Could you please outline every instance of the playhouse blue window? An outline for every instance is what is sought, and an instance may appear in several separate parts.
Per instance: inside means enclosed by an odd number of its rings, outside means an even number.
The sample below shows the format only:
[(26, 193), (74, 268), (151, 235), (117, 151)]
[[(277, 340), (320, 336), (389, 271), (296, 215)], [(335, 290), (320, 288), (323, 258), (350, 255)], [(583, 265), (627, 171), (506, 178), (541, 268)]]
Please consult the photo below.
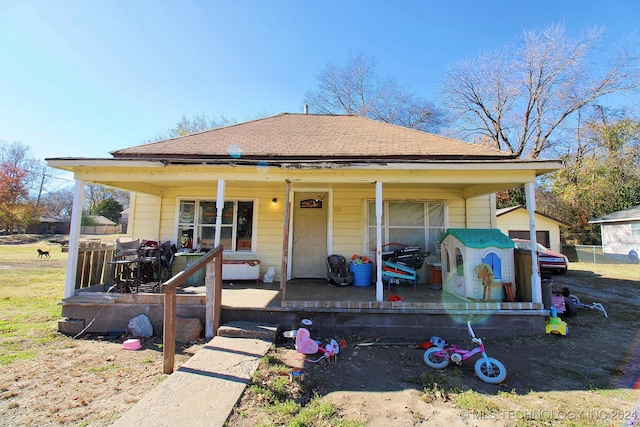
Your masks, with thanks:
[(497, 254), (493, 253), (488, 253), (482, 260), (482, 262), (491, 266), (495, 279), (501, 279), (501, 260)]

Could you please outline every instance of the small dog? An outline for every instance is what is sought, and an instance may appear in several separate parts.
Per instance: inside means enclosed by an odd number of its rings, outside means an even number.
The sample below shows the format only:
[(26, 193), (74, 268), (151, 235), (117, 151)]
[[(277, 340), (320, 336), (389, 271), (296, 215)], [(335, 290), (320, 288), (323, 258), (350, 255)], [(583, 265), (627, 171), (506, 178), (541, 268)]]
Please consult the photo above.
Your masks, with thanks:
[(49, 251), (44, 251), (40, 249), (37, 249), (38, 254), (38, 258), (44, 257), (49, 258), (50, 258), (50, 254)]

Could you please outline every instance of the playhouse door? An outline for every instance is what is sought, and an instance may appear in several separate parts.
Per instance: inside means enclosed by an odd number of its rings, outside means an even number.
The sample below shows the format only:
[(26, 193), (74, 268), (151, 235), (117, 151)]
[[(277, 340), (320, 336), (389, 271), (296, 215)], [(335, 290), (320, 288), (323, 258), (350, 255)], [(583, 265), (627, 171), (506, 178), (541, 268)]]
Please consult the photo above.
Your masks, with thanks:
[(292, 278), (326, 278), (327, 272), (326, 260), (328, 255), (327, 250), (327, 223), (328, 219), (326, 199), (327, 193), (305, 193), (298, 192), (294, 193), (293, 212), (292, 255)]

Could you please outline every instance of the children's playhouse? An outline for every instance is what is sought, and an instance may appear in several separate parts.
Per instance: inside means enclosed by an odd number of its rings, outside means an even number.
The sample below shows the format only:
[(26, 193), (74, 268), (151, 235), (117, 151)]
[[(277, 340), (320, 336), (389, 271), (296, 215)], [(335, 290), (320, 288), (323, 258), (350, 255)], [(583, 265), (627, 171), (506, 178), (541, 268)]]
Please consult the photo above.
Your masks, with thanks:
[(448, 229), (441, 239), (441, 251), (443, 282), (443, 290), (467, 301), (502, 301), (512, 297), (502, 294), (511, 291), (513, 296), (516, 290), (511, 287), (515, 285), (514, 250), (515, 243), (498, 229)]

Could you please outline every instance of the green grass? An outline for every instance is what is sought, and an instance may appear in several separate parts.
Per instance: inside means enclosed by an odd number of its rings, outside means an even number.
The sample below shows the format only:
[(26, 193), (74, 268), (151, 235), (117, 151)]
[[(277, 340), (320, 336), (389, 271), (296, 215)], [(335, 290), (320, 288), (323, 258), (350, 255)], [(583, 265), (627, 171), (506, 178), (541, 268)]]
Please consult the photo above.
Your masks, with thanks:
[(483, 413), (488, 414), (496, 412), (501, 408), (493, 402), (493, 401), (479, 393), (472, 390), (467, 390), (456, 395), (456, 405), (458, 408), (470, 411), (475, 411), (479, 413)]
[(0, 269), (0, 365), (7, 365), (16, 361), (32, 358), (44, 351), (47, 344), (65, 339), (57, 333), (57, 323), (61, 316), (61, 307), (59, 303), (63, 297), (65, 282), (65, 273), (67, 254), (51, 248), (51, 259), (37, 259), (36, 248), (49, 249), (48, 242), (22, 245), (0, 245), (0, 258), (2, 262)]
[(621, 280), (625, 281), (638, 282), (635, 286), (640, 289), (640, 264), (595, 264), (580, 262), (573, 262), (569, 264), (569, 271), (573, 274), (592, 276), (596, 277), (600, 279), (604, 278)]

